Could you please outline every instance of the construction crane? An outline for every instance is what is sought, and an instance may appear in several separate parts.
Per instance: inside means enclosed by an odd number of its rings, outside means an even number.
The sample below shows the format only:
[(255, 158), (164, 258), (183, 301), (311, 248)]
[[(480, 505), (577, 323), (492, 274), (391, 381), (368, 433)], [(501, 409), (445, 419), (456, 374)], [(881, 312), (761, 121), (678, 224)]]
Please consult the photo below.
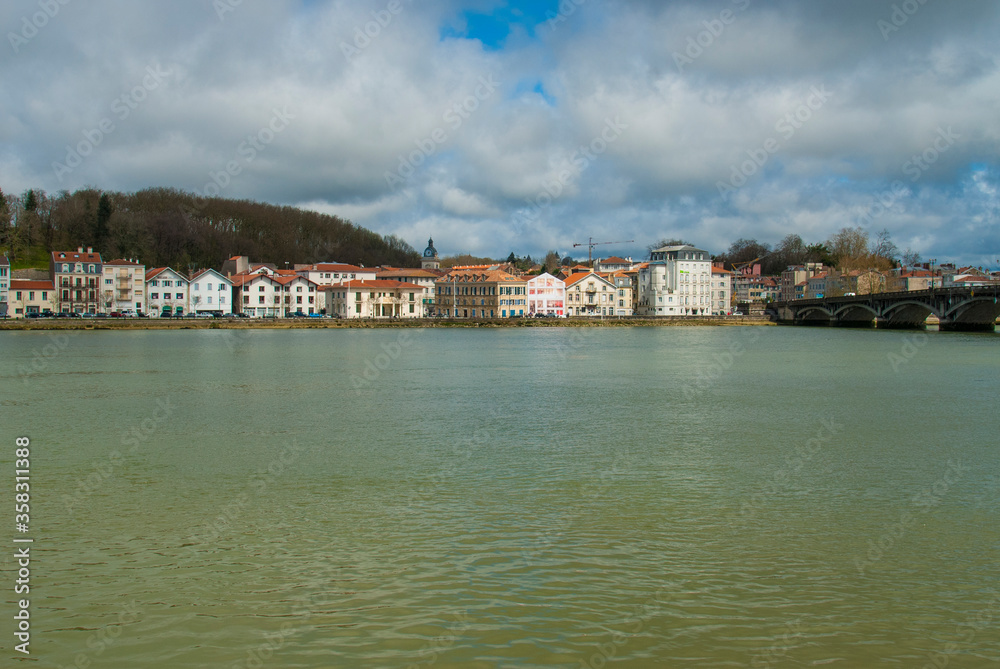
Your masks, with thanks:
[(598, 245), (633, 243), (633, 240), (610, 242), (593, 242), (593, 238), (589, 237), (587, 243), (577, 243), (573, 244), (573, 248), (584, 246), (588, 246), (588, 265), (592, 265), (592, 252), (594, 247)]

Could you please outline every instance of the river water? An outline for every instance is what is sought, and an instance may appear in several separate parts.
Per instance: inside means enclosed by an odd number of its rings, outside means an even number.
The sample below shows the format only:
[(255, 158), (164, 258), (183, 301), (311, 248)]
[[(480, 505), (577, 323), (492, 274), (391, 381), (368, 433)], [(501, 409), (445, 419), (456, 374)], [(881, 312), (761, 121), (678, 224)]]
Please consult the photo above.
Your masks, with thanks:
[[(592, 328), (1, 333), (4, 490), (11, 494), (15, 436), (31, 439), (31, 658), (56, 667), (810, 667), (1000, 667), (1000, 335), (758, 327)], [(8, 549), (3, 560), (5, 610), (13, 614), (16, 561)], [(3, 655), (14, 658), (12, 615), (3, 614)]]

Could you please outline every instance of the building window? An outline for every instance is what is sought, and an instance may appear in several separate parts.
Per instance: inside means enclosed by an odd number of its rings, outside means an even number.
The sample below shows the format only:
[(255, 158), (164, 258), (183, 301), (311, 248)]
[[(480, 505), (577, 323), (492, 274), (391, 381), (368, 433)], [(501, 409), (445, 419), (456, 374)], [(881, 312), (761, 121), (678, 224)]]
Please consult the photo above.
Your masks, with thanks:
[(159, 294), (157, 293), (152, 293), (150, 297), (151, 297), (152, 300), (156, 300), (159, 299)]

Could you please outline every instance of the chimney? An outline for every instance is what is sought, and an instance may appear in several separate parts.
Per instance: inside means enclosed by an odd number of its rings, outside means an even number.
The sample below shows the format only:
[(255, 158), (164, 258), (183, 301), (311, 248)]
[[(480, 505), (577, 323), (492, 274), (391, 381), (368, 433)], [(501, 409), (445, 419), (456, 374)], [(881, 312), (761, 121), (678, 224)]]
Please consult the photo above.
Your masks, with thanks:
[(88, 253), (92, 253), (93, 251), (92, 247), (87, 247), (87, 251)]
[(79, 247), (78, 248), (78, 253), (83, 253), (83, 247), (81, 246)]

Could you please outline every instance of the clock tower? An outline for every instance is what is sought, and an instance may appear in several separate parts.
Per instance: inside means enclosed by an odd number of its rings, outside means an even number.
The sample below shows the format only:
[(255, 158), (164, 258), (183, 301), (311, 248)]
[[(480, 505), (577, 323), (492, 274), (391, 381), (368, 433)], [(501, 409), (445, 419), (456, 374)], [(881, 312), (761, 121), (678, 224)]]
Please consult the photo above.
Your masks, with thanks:
[(422, 265), (422, 269), (430, 269), (437, 270), (440, 266), (438, 253), (433, 244), (433, 240), (431, 237), (428, 241), (428, 247), (423, 251)]

